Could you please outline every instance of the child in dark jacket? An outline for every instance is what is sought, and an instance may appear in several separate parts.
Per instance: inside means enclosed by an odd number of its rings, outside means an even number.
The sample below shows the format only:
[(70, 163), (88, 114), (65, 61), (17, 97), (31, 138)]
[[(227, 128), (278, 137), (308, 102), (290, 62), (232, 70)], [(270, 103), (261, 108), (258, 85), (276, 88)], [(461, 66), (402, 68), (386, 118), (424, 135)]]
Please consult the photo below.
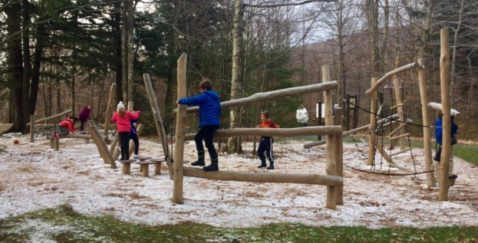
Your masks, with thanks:
[[(261, 161), (261, 165), (257, 167), (259, 168), (263, 168), (267, 166), (266, 163), (266, 156), (264, 155), (265, 151), (267, 156), (270, 162), (270, 166), (266, 168), (269, 169), (274, 169), (273, 147), (273, 141), (272, 137), (268, 137), (265, 136), (261, 137), (261, 138), (257, 153)], [(261, 128), (280, 128), (278, 127), (280, 126), (273, 122), (269, 119), (269, 112), (265, 111), (261, 113), (261, 124), (256, 127)]]
[(85, 122), (89, 120), (90, 117), (91, 105), (87, 105), (89, 106), (84, 107), (82, 111), (80, 112), (79, 117), (78, 117), (81, 123), (80, 127), (80, 131), (82, 131), (84, 130), (84, 126)]
[(202, 168), (205, 171), (218, 171), (218, 156), (213, 143), (214, 133), (220, 127), (219, 118), (221, 112), (220, 99), (218, 94), (212, 90), (212, 83), (208, 80), (203, 80), (199, 85), (201, 94), (190, 98), (183, 98), (178, 100), (176, 104), (187, 105), (199, 105), (200, 124), (199, 125), (200, 129), (196, 135), (195, 140), (198, 156), (198, 160), (192, 163), (193, 166), (205, 166), (204, 155), (204, 148), (202, 142), (204, 139), (211, 159), (211, 165)]
[(127, 160), (129, 157), (129, 144), (131, 128), (131, 120), (139, 119), (140, 111), (137, 111), (134, 113), (125, 110), (125, 106), (121, 100), (117, 106), (117, 112), (114, 113), (110, 121), (117, 124), (117, 131), (119, 135), (120, 141), (121, 156), (121, 160)]
[[(138, 122), (138, 119), (131, 119), (130, 122), (131, 122), (131, 126), (130, 139), (133, 140), (135, 146), (134, 149), (134, 158), (139, 158), (138, 151), (139, 153), (139, 140), (137, 132), (137, 130), (134, 124)], [(132, 111), (133, 114), (136, 112)]]

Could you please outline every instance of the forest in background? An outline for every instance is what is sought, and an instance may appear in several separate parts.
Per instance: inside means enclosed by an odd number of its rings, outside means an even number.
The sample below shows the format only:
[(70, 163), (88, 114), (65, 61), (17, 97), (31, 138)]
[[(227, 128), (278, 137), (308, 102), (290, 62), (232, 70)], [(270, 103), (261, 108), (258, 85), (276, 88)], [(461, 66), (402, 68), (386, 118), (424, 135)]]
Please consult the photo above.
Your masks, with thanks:
[[(203, 78), (210, 78), (223, 101), (249, 96), (255, 93), (321, 82), (321, 65), (331, 65), (332, 79), (338, 81), (339, 89), (334, 94), (335, 103), (341, 102), (346, 95), (359, 95), (359, 106), (368, 110), (370, 99), (365, 93), (372, 77), (378, 78), (395, 68), (424, 58), (427, 75), (427, 90), (430, 101), (440, 102), (439, 58), (440, 54), (440, 28), (449, 28), (451, 97), (452, 107), (463, 112), (455, 119), (462, 129), (459, 138), (474, 139), (478, 133), (477, 99), (478, 53), (478, 0), (323, 0), (310, 1), (274, 0), (269, 1), (251, 0), (0, 0), (0, 97), (1, 103), (0, 122), (14, 124), (12, 131), (24, 131), (31, 114), (38, 118), (49, 116), (71, 108), (76, 116), (88, 103), (93, 106), (92, 118), (99, 123), (104, 122), (109, 88), (112, 83), (116, 84), (116, 101), (135, 101), (135, 109), (143, 110), (142, 123), (153, 124), (151, 111), (143, 84), (142, 73), (150, 73), (165, 123), (169, 127), (176, 99), (176, 61), (183, 52), (188, 54), (187, 78), (189, 95), (198, 94), (198, 82)], [(315, 119), (315, 106), (322, 94), (309, 94), (224, 111), (220, 119), (224, 128), (253, 127), (258, 123), (261, 109), (270, 111), (272, 119), (284, 127), (296, 127), (295, 111), (301, 102), (309, 111), (309, 116)], [(421, 124), (420, 98), (416, 71), (407, 71), (399, 76), (403, 94), (405, 116)], [(379, 89), (384, 98), (384, 108), (395, 104), (390, 83)], [(368, 124), (369, 114), (361, 110), (359, 125)], [(240, 140), (228, 142), (230, 150), (240, 151)], [(410, 127), (414, 135), (421, 136), (421, 127)], [(195, 117), (189, 124), (193, 128), (197, 122)], [(146, 131), (154, 131), (154, 126), (147, 126)], [(434, 119), (436, 114), (430, 113), (430, 119)], [(317, 121), (309, 120), (311, 125)]]

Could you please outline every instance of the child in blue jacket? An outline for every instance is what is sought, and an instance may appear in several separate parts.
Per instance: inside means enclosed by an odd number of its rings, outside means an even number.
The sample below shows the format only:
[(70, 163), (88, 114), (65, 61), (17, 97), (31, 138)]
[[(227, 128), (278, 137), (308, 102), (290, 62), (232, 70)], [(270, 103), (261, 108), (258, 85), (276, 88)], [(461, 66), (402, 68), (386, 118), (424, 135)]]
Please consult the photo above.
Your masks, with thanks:
[(206, 79), (201, 82), (199, 86), (201, 94), (190, 98), (183, 98), (178, 100), (176, 104), (187, 105), (199, 105), (199, 111), (200, 123), (199, 125), (200, 129), (196, 135), (195, 140), (198, 156), (198, 160), (190, 164), (194, 166), (205, 166), (204, 157), (204, 148), (202, 142), (204, 139), (211, 159), (211, 165), (202, 168), (205, 171), (218, 171), (218, 156), (213, 144), (214, 132), (220, 127), (219, 117), (221, 112), (220, 99), (218, 94), (212, 90), (212, 85), (211, 81)]
[[(436, 154), (434, 158), (434, 160), (439, 162), (440, 160), (441, 154), (443, 133), (442, 120), (442, 114), (439, 114), (439, 116), (435, 123), (435, 136), (436, 142), (439, 146), (439, 147)], [(454, 122), (454, 116), (451, 116), (451, 145), (457, 144), (456, 143), (456, 134), (458, 133), (459, 129), (458, 125)]]

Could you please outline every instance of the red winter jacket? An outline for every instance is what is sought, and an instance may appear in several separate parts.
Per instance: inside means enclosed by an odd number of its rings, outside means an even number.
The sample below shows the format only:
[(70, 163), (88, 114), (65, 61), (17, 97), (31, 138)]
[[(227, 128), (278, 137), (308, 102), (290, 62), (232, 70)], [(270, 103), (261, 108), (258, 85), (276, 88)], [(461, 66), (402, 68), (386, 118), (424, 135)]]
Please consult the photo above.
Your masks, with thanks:
[(66, 128), (71, 132), (75, 132), (76, 130), (74, 126), (74, 123), (72, 119), (68, 117), (69, 118), (67, 118), (59, 123), (59, 126)]
[(131, 124), (130, 120), (135, 120), (139, 119), (140, 111), (135, 111), (137, 112), (133, 114), (132, 112), (126, 111), (124, 116), (122, 118), (120, 115), (118, 111), (114, 113), (111, 119), (111, 122), (116, 123), (117, 123), (117, 131), (120, 132), (130, 132), (131, 130)]

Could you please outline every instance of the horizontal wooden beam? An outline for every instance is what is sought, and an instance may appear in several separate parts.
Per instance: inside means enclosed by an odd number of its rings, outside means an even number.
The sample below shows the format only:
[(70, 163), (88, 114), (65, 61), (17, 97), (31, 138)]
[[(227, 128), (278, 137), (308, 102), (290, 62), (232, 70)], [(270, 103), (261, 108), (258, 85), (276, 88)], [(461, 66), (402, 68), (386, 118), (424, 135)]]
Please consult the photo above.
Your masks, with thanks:
[(370, 89), (366, 91), (366, 94), (369, 95), (373, 94), (378, 88), (379, 87), (391, 77), (397, 74), (420, 66), (419, 65), (417, 62), (415, 62), (403, 66), (393, 70), (387, 73), (382, 77), (378, 80), (376, 82)]
[[(71, 112), (71, 108), (70, 110), (67, 110), (63, 112), (59, 113), (49, 117), (39, 119), (34, 121), (34, 124), (42, 123), (42, 122), (56, 118), (70, 113)], [(30, 124), (31, 123), (27, 123), (26, 126), (29, 126)]]
[(402, 124), (394, 130), (388, 134), (390, 135), (388, 136), (392, 136), (397, 133), (404, 127), (408, 124), (404, 123)]
[(400, 136), (390, 137), (391, 142), (393, 140), (394, 140), (410, 136), (410, 133), (404, 133), (406, 134), (398, 135)]
[[(386, 123), (382, 126), (387, 126), (396, 122), (396, 121), (392, 119), (398, 119), (398, 114), (395, 114), (380, 120), (376, 123), (378, 124), (381, 125), (379, 124)], [(353, 129), (342, 133), (342, 136), (345, 137), (352, 135), (358, 132), (367, 130), (369, 129), (369, 125), (364, 125), (364, 126)], [(308, 149), (313, 147), (322, 145), (326, 144), (326, 141), (325, 140), (321, 140), (321, 141), (310, 143), (304, 145), (304, 149)], [(388, 121), (392, 120), (392, 122), (391, 123)]]
[[(338, 85), (337, 81), (330, 81), (332, 82), (321, 83), (289, 88), (272, 91), (256, 93), (251, 96), (243, 98), (221, 102), (221, 107), (225, 108), (243, 105), (269, 100), (275, 99), (283, 97), (299, 95), (303, 94), (312, 93), (334, 89), (338, 89)], [(187, 113), (194, 113), (199, 111), (199, 107), (191, 107), (187, 109)]]
[(408, 148), (410, 149), (406, 149), (395, 153), (391, 153), (390, 156), (393, 156), (407, 152), (412, 150), (412, 148)]
[(210, 172), (206, 172), (201, 169), (199, 169), (188, 167), (184, 167), (184, 176), (187, 176), (200, 178), (220, 180), (235, 181), (251, 182), (268, 183), (288, 183), (307, 184), (311, 184), (333, 186), (343, 186), (343, 178), (338, 176), (319, 175), (313, 174), (291, 174), (269, 173), (254, 173), (236, 172), (224, 171)]
[(393, 106), (389, 109), (394, 109), (400, 107), (404, 105), (405, 104), (401, 103), (399, 104), (398, 104), (394, 106)]
[[(337, 135), (342, 133), (342, 126), (308, 126), (310, 127), (288, 128), (239, 128), (233, 129), (219, 130), (214, 133), (214, 137), (218, 137), (225, 138), (223, 137), (246, 136), (259, 136), (282, 137), (293, 137), (297, 136), (318, 135)], [(193, 140), (195, 135), (196, 134), (185, 134), (185, 140)]]

